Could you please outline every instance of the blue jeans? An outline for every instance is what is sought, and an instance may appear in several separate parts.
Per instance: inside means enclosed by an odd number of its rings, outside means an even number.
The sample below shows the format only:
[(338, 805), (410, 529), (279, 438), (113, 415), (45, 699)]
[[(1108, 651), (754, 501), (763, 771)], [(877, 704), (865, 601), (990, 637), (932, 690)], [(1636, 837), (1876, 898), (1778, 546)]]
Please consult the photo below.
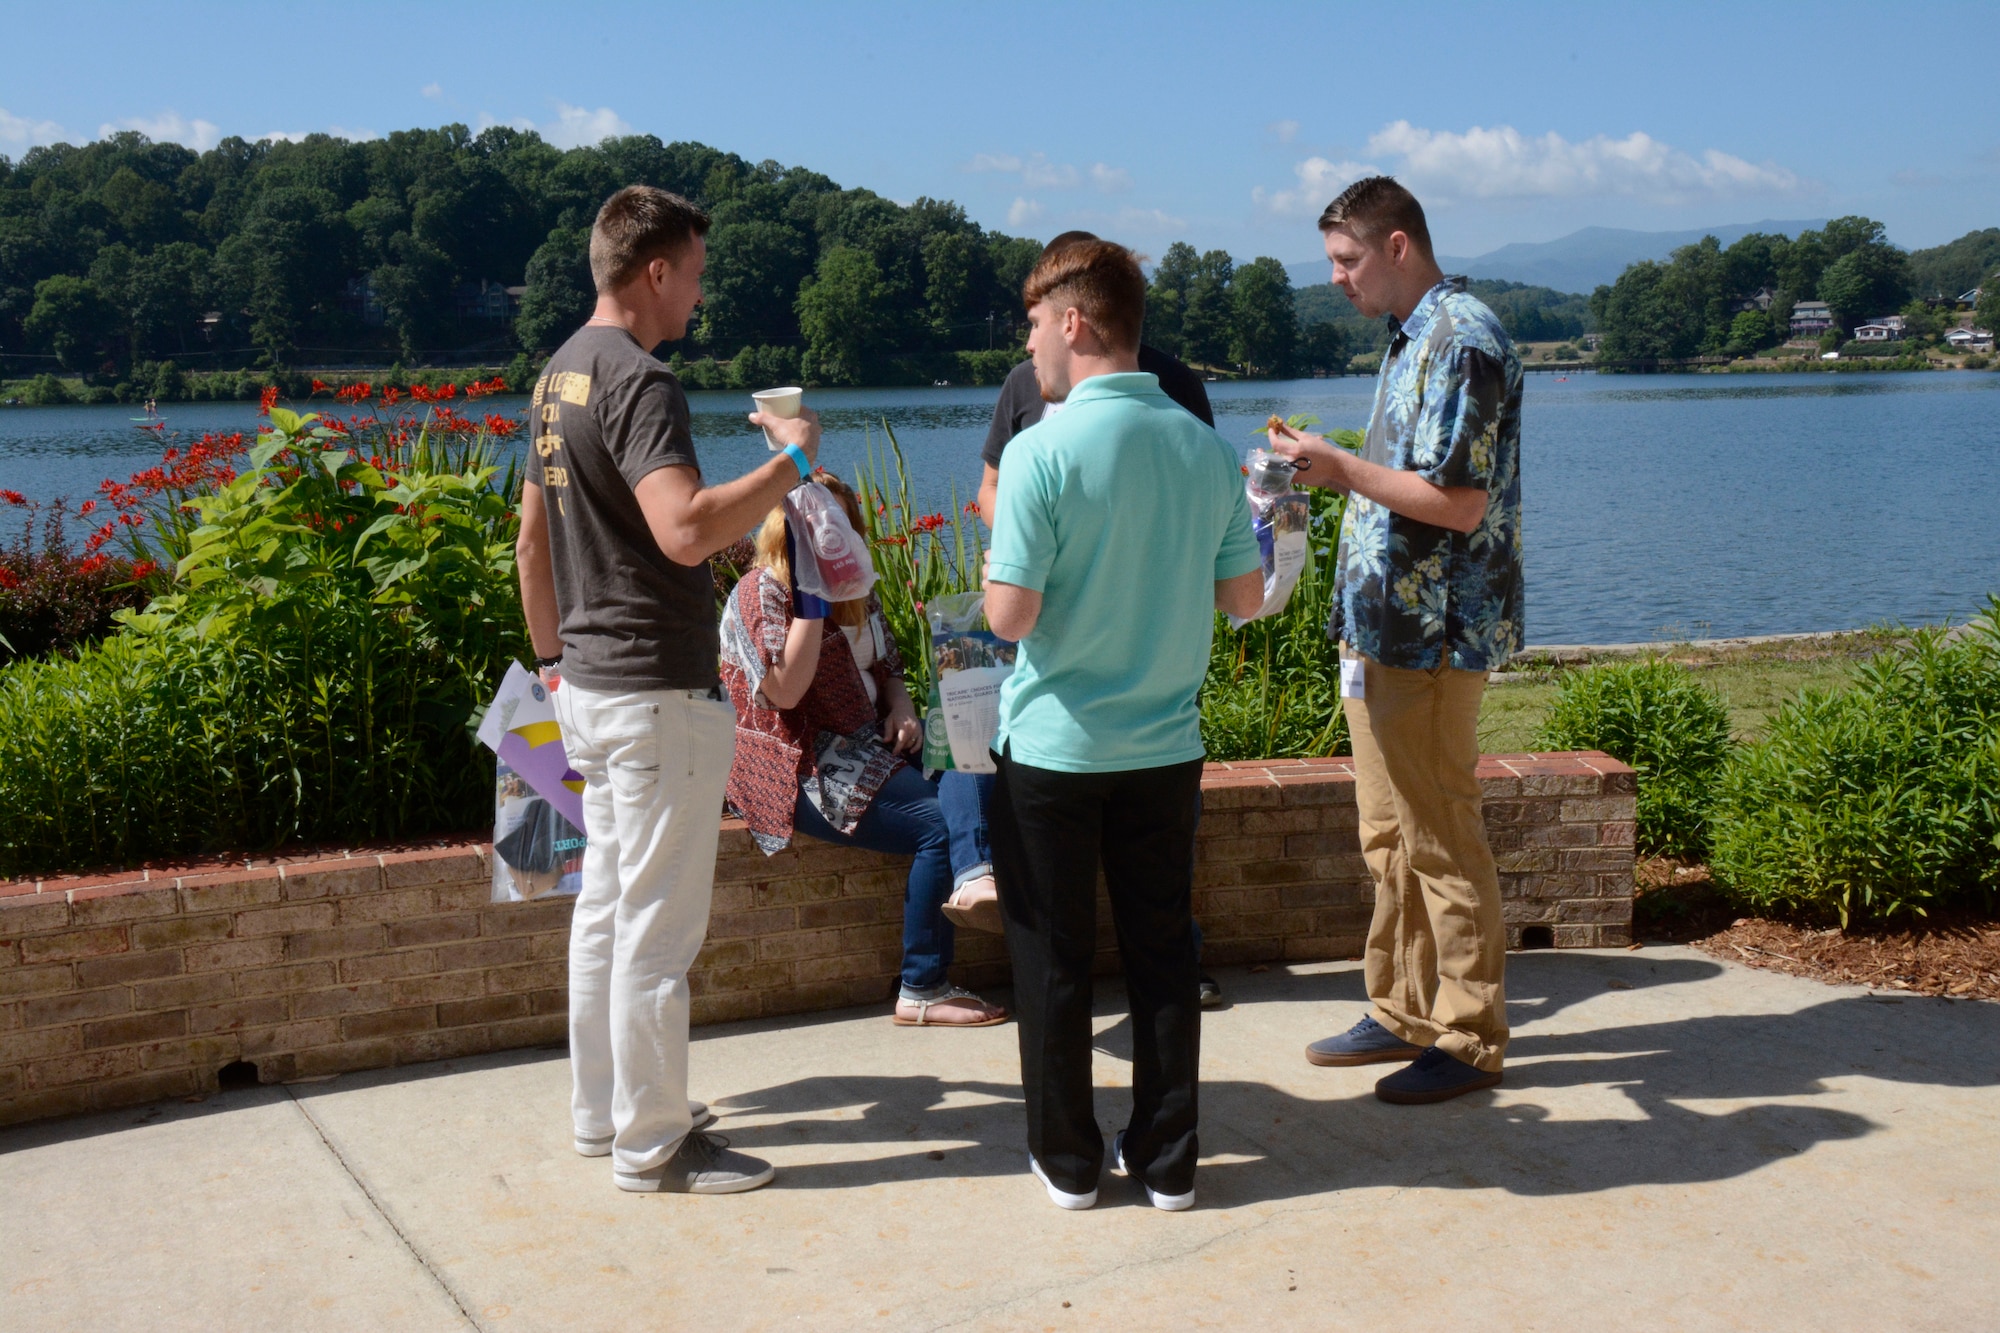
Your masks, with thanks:
[(954, 888), (968, 880), (991, 874), (991, 852), (987, 824), (987, 812), (995, 779), (994, 774), (974, 774), (946, 769), (937, 779), (938, 798), (949, 832)]
[(953, 840), (937, 788), (912, 767), (899, 767), (882, 787), (850, 835), (835, 831), (802, 792), (796, 800), (794, 819), (796, 831), (830, 843), (886, 853), (913, 855), (906, 888), (901, 986), (904, 995), (925, 999), (944, 988), (953, 952), (954, 930), (940, 910), (953, 888)]

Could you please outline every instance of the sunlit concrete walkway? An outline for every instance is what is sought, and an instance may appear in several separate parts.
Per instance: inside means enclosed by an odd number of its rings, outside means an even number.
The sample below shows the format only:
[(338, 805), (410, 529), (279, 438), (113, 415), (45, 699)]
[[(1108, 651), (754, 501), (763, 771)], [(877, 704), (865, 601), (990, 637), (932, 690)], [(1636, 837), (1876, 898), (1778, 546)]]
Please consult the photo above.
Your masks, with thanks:
[[(774, 1186), (742, 1197), (627, 1196), (612, 1189), (607, 1161), (579, 1159), (569, 1146), (563, 1052), (518, 1052), (0, 1132), (0, 1328), (26, 1330), (196, 1329), (1279, 1328), (1993, 1328), (2000, 1311), (2000, 1005), (1875, 996), (1722, 965), (1686, 949), (1642, 951), (1517, 955), (1509, 962), (1515, 1041), (1504, 1089), (1435, 1108), (1388, 1108), (1368, 1095), (1378, 1071), (1310, 1068), (1300, 1048), (1361, 1013), (1356, 963), (1223, 973), (1232, 1006), (1204, 1018), (1203, 1162), (1194, 1211), (1161, 1215), (1111, 1176), (1094, 1212), (1060, 1213), (1026, 1174), (1013, 1026), (965, 1033), (893, 1028), (885, 1010), (699, 1030), (694, 1088), (725, 1112), (721, 1130), (780, 1166)], [(1100, 1116), (1108, 1130), (1123, 1121), (1130, 1035), (1116, 987), (1100, 992)]]

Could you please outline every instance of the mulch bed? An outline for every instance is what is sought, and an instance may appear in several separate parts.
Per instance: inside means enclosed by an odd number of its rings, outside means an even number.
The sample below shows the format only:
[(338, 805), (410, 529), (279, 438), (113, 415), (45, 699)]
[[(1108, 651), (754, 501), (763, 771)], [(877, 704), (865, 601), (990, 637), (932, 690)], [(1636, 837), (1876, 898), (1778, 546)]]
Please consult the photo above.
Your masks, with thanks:
[(1639, 938), (1689, 944), (1716, 957), (1833, 984), (1852, 984), (1911, 994), (2000, 1001), (2000, 920), (1986, 912), (1937, 913), (1888, 925), (1867, 923), (1843, 932), (1836, 924), (1742, 916), (1718, 894), (1705, 865), (1653, 858), (1639, 863), (1634, 934)]

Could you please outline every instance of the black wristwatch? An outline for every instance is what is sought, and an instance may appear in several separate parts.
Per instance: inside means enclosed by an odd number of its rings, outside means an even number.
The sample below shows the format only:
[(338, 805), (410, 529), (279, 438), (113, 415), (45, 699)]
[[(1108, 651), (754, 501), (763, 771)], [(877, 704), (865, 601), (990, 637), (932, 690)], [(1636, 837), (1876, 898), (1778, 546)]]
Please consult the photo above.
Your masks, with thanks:
[(534, 660), (538, 670), (551, 670), (559, 667), (563, 659), (561, 653), (550, 657), (539, 657)]

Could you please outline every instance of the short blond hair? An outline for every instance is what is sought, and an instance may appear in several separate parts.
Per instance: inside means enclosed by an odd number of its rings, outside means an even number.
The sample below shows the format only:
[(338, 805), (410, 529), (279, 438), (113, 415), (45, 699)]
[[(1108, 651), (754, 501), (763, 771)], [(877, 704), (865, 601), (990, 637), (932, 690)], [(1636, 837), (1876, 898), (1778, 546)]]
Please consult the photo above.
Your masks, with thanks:
[(599, 295), (612, 292), (632, 281), (656, 257), (676, 264), (695, 238), (706, 235), (711, 221), (704, 211), (680, 195), (653, 186), (633, 185), (617, 191), (603, 204), (593, 224), (589, 244), (589, 257), (594, 285)]

